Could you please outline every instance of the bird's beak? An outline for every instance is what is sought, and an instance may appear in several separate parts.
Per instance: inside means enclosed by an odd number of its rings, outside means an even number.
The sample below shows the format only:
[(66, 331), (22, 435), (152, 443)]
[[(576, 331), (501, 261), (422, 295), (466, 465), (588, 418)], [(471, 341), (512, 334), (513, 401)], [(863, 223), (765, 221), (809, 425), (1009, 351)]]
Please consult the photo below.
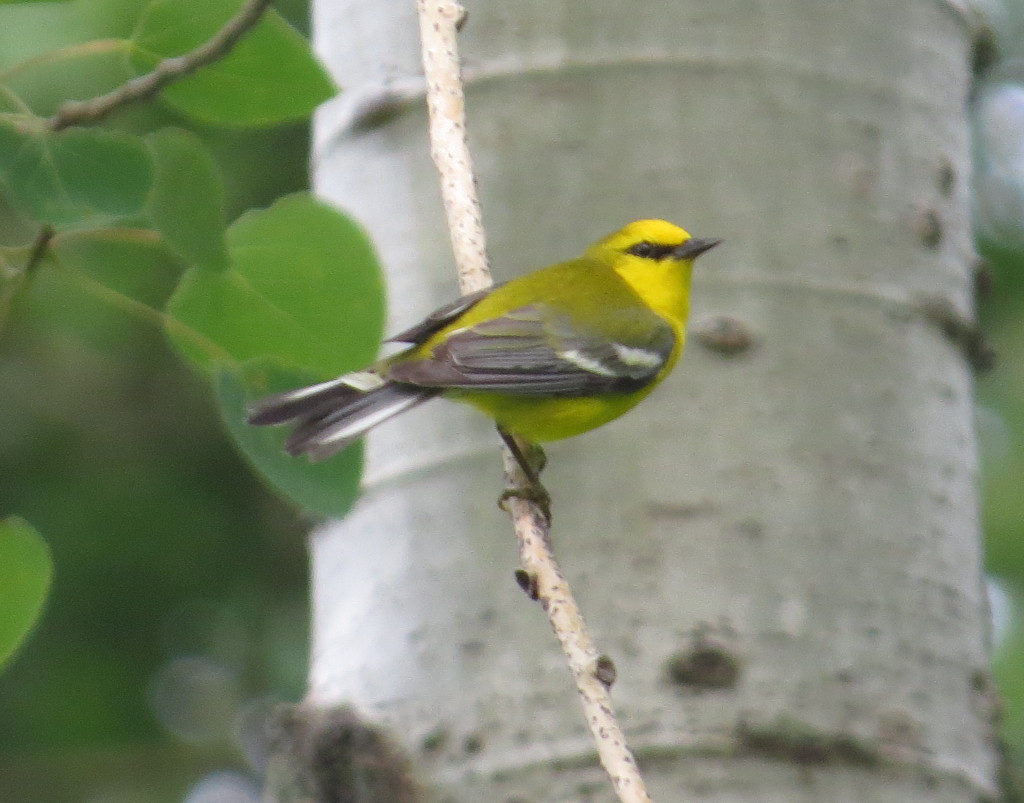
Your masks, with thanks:
[(671, 254), (674, 259), (681, 260), (693, 260), (698, 256), (720, 244), (723, 240), (719, 238), (690, 238), (675, 248)]

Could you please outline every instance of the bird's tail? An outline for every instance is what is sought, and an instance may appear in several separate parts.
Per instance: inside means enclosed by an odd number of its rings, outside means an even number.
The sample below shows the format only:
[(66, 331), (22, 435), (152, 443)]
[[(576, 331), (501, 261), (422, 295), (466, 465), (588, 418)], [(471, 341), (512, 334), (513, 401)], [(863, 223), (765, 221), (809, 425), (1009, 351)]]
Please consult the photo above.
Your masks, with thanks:
[(270, 425), (294, 422), (297, 426), (285, 442), (285, 450), (292, 455), (306, 454), (312, 462), (323, 460), (342, 450), (378, 424), (437, 395), (441, 390), (393, 382), (372, 371), (360, 371), (331, 381), (270, 396), (256, 402), (249, 409), (248, 423), (255, 425)]

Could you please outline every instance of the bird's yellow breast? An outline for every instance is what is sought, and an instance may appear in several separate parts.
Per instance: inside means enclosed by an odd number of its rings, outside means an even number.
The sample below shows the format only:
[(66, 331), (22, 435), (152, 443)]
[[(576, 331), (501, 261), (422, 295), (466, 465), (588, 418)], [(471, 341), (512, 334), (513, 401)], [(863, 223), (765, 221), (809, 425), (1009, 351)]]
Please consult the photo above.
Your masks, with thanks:
[(652, 383), (641, 390), (626, 394), (604, 394), (599, 396), (540, 398), (491, 393), (461, 393), (450, 398), (468, 403), (490, 416), (505, 430), (523, 437), (530, 441), (545, 442), (571, 437), (588, 431), (611, 421), (627, 412), (649, 394), (657, 383)]

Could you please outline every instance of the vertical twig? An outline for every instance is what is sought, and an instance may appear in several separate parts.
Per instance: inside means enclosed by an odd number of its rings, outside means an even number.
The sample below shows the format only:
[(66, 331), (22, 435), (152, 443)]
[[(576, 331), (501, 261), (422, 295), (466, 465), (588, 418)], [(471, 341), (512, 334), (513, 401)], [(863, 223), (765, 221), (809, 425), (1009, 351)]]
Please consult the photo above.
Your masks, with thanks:
[(440, 175), (441, 190), (462, 294), (467, 294), (489, 287), (493, 283), (489, 268), (481, 212), (476, 190), (476, 180), (466, 134), (464, 97), (457, 43), (457, 28), (465, 11), (459, 3), (451, 0), (417, 0), (429, 115), (431, 154)]
[[(484, 289), (492, 283), (487, 261), (485, 238), (466, 133), (464, 101), (457, 44), (457, 29), (464, 11), (456, 0), (417, 0), (430, 123), (431, 153), (440, 175), (442, 193), (462, 293)], [(602, 763), (622, 803), (644, 803), (651, 800), (613, 712), (609, 690), (615, 672), (610, 660), (596, 651), (570, 589), (551, 551), (547, 520), (526, 500), (511, 498), (508, 503), (520, 549), (525, 590), (542, 603), (569, 664)], [(522, 487), (526, 480), (508, 449), (503, 450), (506, 478), (511, 487)]]

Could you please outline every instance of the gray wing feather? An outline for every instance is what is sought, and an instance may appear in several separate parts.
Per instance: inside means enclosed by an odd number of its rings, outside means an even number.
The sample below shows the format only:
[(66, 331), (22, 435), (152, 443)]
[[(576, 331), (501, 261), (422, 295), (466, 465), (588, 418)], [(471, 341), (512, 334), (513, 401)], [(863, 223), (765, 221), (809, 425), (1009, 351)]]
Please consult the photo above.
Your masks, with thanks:
[(450, 303), (439, 308), (429, 315), (421, 322), (389, 338), (386, 342), (397, 342), (417, 345), (423, 343), (438, 331), (446, 326), (500, 286), (499, 284), (461, 297)]
[(403, 362), (400, 358), (386, 368), (387, 375), (397, 381), (428, 387), (501, 392), (532, 396), (583, 396), (611, 392), (630, 392), (640, 389), (658, 375), (675, 346), (675, 335), (670, 325), (655, 314), (641, 310), (622, 314), (630, 317), (614, 330), (628, 335), (621, 342), (613, 341), (600, 334), (574, 323), (569, 317), (544, 305), (532, 305), (514, 310), (502, 317), (453, 333), (433, 351), (432, 359)]

